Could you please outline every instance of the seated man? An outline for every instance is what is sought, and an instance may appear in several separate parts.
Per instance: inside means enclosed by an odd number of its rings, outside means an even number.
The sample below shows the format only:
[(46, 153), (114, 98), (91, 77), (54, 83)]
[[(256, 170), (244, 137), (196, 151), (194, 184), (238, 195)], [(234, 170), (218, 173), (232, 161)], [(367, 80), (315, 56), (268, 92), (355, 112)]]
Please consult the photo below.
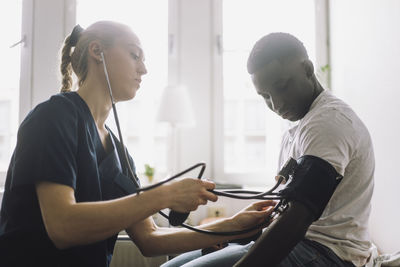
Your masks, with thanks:
[[(314, 68), (302, 43), (292, 35), (285, 33), (272, 33), (260, 39), (253, 48), (248, 59), (248, 70), (258, 94), (262, 96), (269, 108), (283, 118), (298, 123), (286, 132), (283, 138), (280, 155), (280, 167), (291, 157), (297, 159), (304, 155), (315, 156), (329, 163), (343, 178), (327, 204), (323, 203), (323, 212), (316, 217), (309, 205), (295, 199), (290, 201), (288, 207), (262, 234), (256, 241), (243, 245), (235, 244), (201, 257), (201, 252), (195, 251), (179, 256), (162, 266), (217, 266), (364, 266), (370, 254), (371, 246), (367, 228), (370, 211), (370, 204), (373, 190), (374, 156), (371, 139), (367, 129), (352, 109), (321, 86), (314, 73)], [(322, 176), (317, 178), (323, 183), (328, 182), (328, 177)], [(315, 190), (321, 183), (308, 185)]]

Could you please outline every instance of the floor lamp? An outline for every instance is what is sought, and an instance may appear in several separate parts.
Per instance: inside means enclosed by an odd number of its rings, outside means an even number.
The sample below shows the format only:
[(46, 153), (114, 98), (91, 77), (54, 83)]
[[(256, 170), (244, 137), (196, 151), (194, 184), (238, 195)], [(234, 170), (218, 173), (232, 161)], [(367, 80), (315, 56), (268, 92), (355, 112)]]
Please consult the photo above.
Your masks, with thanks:
[(179, 86), (167, 86), (163, 91), (157, 115), (157, 121), (161, 122), (165, 122), (169, 124), (169, 130), (167, 144), (167, 166), (169, 174), (177, 173), (178, 169), (179, 149), (178, 128), (185, 127), (193, 127), (195, 124), (191, 102), (185, 87)]

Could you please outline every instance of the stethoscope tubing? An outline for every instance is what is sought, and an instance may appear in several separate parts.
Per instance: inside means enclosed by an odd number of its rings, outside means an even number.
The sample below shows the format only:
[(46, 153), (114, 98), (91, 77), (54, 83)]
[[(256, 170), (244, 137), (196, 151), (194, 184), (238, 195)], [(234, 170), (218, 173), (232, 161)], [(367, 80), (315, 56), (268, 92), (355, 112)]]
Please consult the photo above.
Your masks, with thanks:
[[(133, 171), (128, 158), (127, 150), (124, 144), (121, 131), (118, 115), (113, 96), (105, 60), (104, 53), (102, 51), (101, 56), (110, 97), (115, 121), (121, 145), (124, 152), (124, 157), (125, 165), (127, 166), (130, 178), (137, 187), (137, 195), (141, 192), (150, 190), (169, 182), (201, 166), (201, 168), (197, 178), (201, 179), (206, 167), (206, 163), (198, 163), (178, 173), (155, 184), (144, 187), (141, 187), (136, 179), (137, 177)], [(280, 200), (284, 199), (273, 192), (282, 182), (282, 178), (280, 178), (272, 189), (264, 192), (251, 191), (247, 190), (208, 190), (211, 192), (219, 196), (240, 199), (250, 199), (273, 200)], [(238, 235), (250, 232), (262, 227), (266, 224), (265, 222), (247, 229), (238, 231), (222, 232), (217, 232), (200, 229), (194, 227), (183, 223), (179, 225), (196, 232), (212, 235), (229, 236), (234, 235)], [(167, 219), (170, 217), (160, 210), (158, 213)]]

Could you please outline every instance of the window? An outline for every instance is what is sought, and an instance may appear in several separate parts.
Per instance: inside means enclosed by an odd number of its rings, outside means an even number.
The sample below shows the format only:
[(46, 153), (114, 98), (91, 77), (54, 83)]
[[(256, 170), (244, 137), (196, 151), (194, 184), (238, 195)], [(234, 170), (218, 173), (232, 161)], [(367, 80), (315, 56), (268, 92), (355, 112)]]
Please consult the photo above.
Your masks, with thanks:
[(2, 78), (0, 86), (0, 172), (6, 172), (10, 160), (11, 154), (15, 146), (18, 121), (19, 95), (20, 67), (21, 46), (24, 42), (17, 43), (21, 38), (22, 4), (22, 0), (16, 1), (7, 1), (7, 8), (2, 8), (0, 18), (1, 32), (3, 37), (0, 47), (0, 71), (2, 74)]
[(312, 61), (315, 62), (316, 39), (315, 35), (315, 7), (314, 0), (297, 1), (293, 0), (250, 0), (246, 1), (236, 0), (222, 0), (219, 13), (217, 5), (215, 16), (222, 15), (220, 27), (216, 29), (217, 35), (221, 36), (219, 58), (216, 64), (218, 74), (216, 84), (217, 90), (223, 90), (216, 99), (216, 103), (224, 103), (220, 109), (222, 124), (214, 124), (222, 129), (216, 131), (215, 154), (217, 158), (222, 156), (223, 160), (217, 160), (216, 170), (222, 172), (216, 175), (229, 182), (251, 185), (264, 185), (269, 179), (272, 184), (272, 180), (277, 170), (277, 166), (281, 136), (288, 124), (270, 111), (266, 106), (263, 99), (257, 95), (246, 68), (248, 55), (255, 42), (263, 36), (272, 32), (289, 32), (303, 41)]
[[(138, 36), (141, 41), (145, 55), (145, 62), (148, 72), (143, 78), (142, 86), (133, 100), (123, 103), (118, 103), (117, 106), (124, 142), (135, 161), (138, 174), (143, 172), (145, 162), (156, 167), (156, 175), (164, 175), (166, 171), (167, 139), (167, 129), (155, 120), (159, 99), (163, 88), (167, 86), (168, 70), (168, 1), (149, 0), (145, 1), (138, 0), (132, 1), (116, 0), (112, 1), (102, 0), (82, 0), (77, 2), (76, 21), (84, 28), (99, 20), (113, 20), (129, 25)], [(113, 115), (111, 114), (107, 123), (113, 130), (117, 134)]]

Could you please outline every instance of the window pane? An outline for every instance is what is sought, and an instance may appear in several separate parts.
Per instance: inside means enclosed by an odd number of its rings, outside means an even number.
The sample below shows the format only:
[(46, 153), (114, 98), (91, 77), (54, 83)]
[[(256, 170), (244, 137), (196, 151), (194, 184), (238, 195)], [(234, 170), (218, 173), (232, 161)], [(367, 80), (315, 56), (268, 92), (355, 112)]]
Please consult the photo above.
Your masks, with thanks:
[(295, 0), (224, 0), (223, 5), (223, 70), (224, 124), (224, 170), (225, 174), (244, 173), (264, 173), (269, 175), (276, 172), (281, 133), (288, 125), (270, 112), (262, 99), (256, 93), (246, 67), (249, 53), (255, 42), (265, 35), (272, 32), (289, 32), (303, 41), (311, 60), (315, 63), (315, 15), (314, 0), (305, 0), (301, 1)]
[[(129, 1), (121, 0), (77, 0), (77, 22), (84, 28), (99, 20), (114, 20), (129, 25), (138, 36), (141, 41), (145, 56), (145, 62), (148, 72), (142, 79), (141, 87), (133, 100), (117, 104), (118, 114), (120, 118), (121, 130), (127, 147), (134, 159), (139, 176), (144, 170), (144, 164), (147, 163), (156, 168), (156, 175), (163, 175), (166, 170), (166, 131), (154, 121), (161, 92), (167, 84), (168, 52), (168, 1), (148, 0), (133, 0)], [(112, 128), (117, 135), (113, 114), (110, 114), (107, 124)]]
[(11, 48), (9, 47), (21, 39), (22, 4), (22, 0), (17, 0), (15, 1), (7, 1), (7, 8), (2, 8), (0, 12), (0, 20), (2, 39), (0, 46), (0, 72), (2, 76), (0, 88), (0, 172), (6, 171), (9, 163), (12, 151), (15, 146), (18, 123), (19, 91), (21, 43)]

